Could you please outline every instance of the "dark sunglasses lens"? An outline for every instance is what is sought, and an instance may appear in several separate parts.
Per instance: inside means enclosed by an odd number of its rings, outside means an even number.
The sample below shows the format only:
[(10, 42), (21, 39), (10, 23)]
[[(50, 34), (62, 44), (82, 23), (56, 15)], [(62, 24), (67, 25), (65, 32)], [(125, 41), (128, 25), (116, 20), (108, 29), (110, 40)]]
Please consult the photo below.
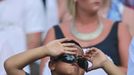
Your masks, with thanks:
[(77, 60), (79, 67), (80, 67), (86, 71), (87, 71), (88, 67), (88, 63), (86, 59), (80, 58)]
[(86, 71), (87, 71), (88, 67), (88, 63), (86, 59), (79, 57), (74, 56), (74, 55), (69, 54), (65, 54), (60, 56), (59, 55), (58, 60), (60, 60), (67, 63), (76, 63), (76, 61), (79, 66), (80, 67)]
[(60, 60), (67, 63), (72, 63), (76, 62), (76, 57), (74, 55), (66, 54), (62, 56), (61, 56)]

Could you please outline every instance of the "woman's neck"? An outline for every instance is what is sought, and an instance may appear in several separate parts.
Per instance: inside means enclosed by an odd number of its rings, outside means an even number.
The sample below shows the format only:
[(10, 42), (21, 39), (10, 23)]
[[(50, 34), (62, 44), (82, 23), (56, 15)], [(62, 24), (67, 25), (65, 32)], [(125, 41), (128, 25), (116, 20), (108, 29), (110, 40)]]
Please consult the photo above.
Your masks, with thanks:
[(80, 14), (79, 12), (76, 16), (76, 22), (79, 22), (84, 25), (90, 25), (94, 23), (98, 22), (98, 18), (99, 18), (97, 13), (92, 14), (80, 12)]

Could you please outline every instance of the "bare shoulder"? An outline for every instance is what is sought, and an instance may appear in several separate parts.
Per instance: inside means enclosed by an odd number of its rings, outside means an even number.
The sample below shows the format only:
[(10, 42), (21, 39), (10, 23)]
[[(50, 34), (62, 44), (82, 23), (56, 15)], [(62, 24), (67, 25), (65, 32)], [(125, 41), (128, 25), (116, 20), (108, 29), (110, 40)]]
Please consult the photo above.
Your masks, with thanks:
[(61, 22), (60, 27), (64, 29), (68, 28), (71, 22), (69, 21), (67, 21), (62, 23)]
[(122, 21), (127, 24), (128, 24), (129, 30), (132, 36), (133, 34), (134, 36), (134, 29), (133, 31), (134, 27), (134, 10), (130, 8), (126, 7), (125, 6), (122, 18)]
[[(123, 22), (119, 22), (118, 24), (119, 30), (122, 29), (128, 29), (128, 25), (127, 24)], [(115, 23), (119, 21), (112, 22), (114, 21), (107, 19), (106, 18), (106, 23), (107, 27), (108, 27), (112, 28)]]
[(68, 31), (70, 27), (70, 23), (72, 22), (68, 21), (63, 23), (62, 23), (59, 25), (62, 31), (62, 32), (66, 34)]
[(119, 31), (122, 30), (120, 31), (125, 30), (129, 31), (128, 25), (126, 23), (122, 22), (120, 22), (119, 25)]
[(119, 22), (118, 33), (118, 37), (121, 38), (127, 38), (131, 39), (131, 35), (130, 34), (128, 25), (122, 22), (120, 24)]
[(129, 25), (133, 25), (134, 24), (133, 19), (134, 21), (134, 10), (130, 8), (126, 7), (124, 7), (124, 11), (122, 17), (122, 21), (127, 24)]

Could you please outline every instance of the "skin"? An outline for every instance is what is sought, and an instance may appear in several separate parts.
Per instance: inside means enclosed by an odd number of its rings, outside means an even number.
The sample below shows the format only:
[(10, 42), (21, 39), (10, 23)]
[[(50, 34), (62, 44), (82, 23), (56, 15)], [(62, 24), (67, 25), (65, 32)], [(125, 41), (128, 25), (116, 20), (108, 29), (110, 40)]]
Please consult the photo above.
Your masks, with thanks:
[[(103, 3), (103, 0), (75, 0), (77, 4), (76, 11), (75, 26), (79, 32), (86, 33), (94, 32), (98, 26), (98, 18), (101, 18), (101, 22), (102, 21), (104, 25), (104, 29), (102, 33), (101, 32), (100, 36), (95, 39), (88, 41), (82, 41), (78, 39), (71, 34), (70, 33), (70, 26), (72, 22), (70, 21), (61, 24), (60, 27), (63, 32), (65, 37), (72, 39), (78, 42), (83, 47), (87, 47), (95, 45), (103, 41), (107, 37), (111, 30), (113, 23), (112, 21), (104, 18), (98, 15), (97, 13), (100, 9)], [(118, 32), (118, 38), (119, 54), (121, 62), (121, 66), (119, 66), (121, 70), (125, 72), (127, 71), (128, 55), (128, 48), (130, 43), (131, 37), (131, 36), (127, 27), (124, 23), (119, 23)], [(44, 44), (46, 44), (51, 41), (54, 40), (55, 40), (55, 35), (54, 30), (52, 27), (48, 32), (46, 37), (44, 41)], [(48, 59), (42, 59), (41, 62), (40, 68), (41, 70), (41, 74), (43, 71), (43, 67), (44, 69), (45, 64)]]
[(78, 75), (79, 73), (79, 65), (78, 67), (77, 63), (70, 64), (62, 62), (63, 61), (60, 61), (56, 62), (52, 62), (54, 63), (50, 62), (50, 66), (49, 66), (52, 72), (52, 75)]
[(57, 0), (58, 5), (58, 9), (59, 13), (58, 12), (60, 22), (62, 23), (68, 21), (72, 18), (69, 12), (68, 13), (67, 4), (67, 0)]
[[(74, 48), (66, 47), (69, 46), (75, 46), (74, 44), (70, 43), (65, 43), (67, 44), (62, 43), (62, 44), (60, 43), (66, 40), (64, 39), (60, 40), (58, 40), (50, 42), (50, 43), (45, 46), (44, 46), (27, 51), (21, 53), (13, 56), (9, 58), (5, 61), (5, 66), (4, 64), (7, 74), (10, 75), (25, 75), (25, 72), (23, 70), (24, 67), (30, 63), (43, 57), (49, 56), (53, 56), (54, 57), (59, 55), (63, 53), (76, 54), (78, 53), (78, 49), (77, 51), (76, 47)], [(87, 70), (89, 70), (89, 71), (94, 69), (102, 67), (108, 74), (109, 75), (125, 75), (122, 71), (109, 60), (107, 58), (105, 54), (100, 50), (96, 48), (91, 48), (89, 51), (88, 50), (84, 56), (86, 59), (93, 63), (93, 66)], [(78, 72), (79, 68), (77, 64), (78, 63), (69, 64), (59, 61), (55, 62), (50, 62), (49, 66), (52, 71), (52, 75), (78, 75), (79, 71)], [(54, 49), (56, 50), (53, 50)], [(15, 61), (17, 62), (14, 62)]]
[[(8, 75), (25, 75), (25, 72), (22, 70), (24, 67), (32, 62), (33, 62), (38, 59), (49, 56), (56, 56), (64, 53), (75, 54), (77, 53), (76, 49), (78, 48), (72, 47), (75, 45), (71, 43), (61, 43), (61, 42), (69, 40), (70, 39), (59, 39), (61, 40), (56, 40), (49, 43), (47, 45), (32, 49), (16, 55), (11, 57), (5, 61), (4, 66), (6, 71)], [(68, 46), (72, 46), (71, 48)]]
[[(79, 71), (80, 69), (77, 63), (69, 63), (63, 62), (59, 60), (60, 61), (56, 61), (50, 60), (49, 65), (50, 70), (51, 68), (52, 75), (79, 75)], [(83, 55), (83, 51), (81, 52), (78, 48), (77, 51), (77, 55), (82, 56)]]
[(133, 31), (134, 27), (134, 21), (133, 23), (134, 15), (134, 10), (128, 7), (124, 7), (124, 11), (122, 17), (122, 21), (127, 24), (128, 27), (131, 35), (134, 36), (134, 29)]
[[(126, 74), (122, 72), (119, 68), (120, 67), (115, 66), (107, 57), (102, 51), (98, 49), (93, 47), (94, 48), (92, 48), (88, 51), (87, 51), (85, 56), (91, 63), (92, 61), (93, 66), (87, 70), (89, 70), (89, 71), (99, 68), (103, 68), (108, 74), (109, 75), (124, 75)], [(101, 61), (98, 61), (99, 60)]]

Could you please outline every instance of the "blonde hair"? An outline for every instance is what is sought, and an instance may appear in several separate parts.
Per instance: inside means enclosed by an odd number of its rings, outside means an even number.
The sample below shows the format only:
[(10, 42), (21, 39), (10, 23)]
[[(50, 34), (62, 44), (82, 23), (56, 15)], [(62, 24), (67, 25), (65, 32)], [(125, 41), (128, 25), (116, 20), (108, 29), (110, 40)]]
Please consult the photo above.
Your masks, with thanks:
[(74, 0), (67, 0), (67, 7), (69, 12), (72, 16), (74, 19), (76, 15), (76, 4)]
[[(67, 8), (69, 12), (72, 16), (74, 19), (76, 16), (76, 1), (74, 0), (67, 0)], [(104, 0), (103, 2), (103, 6), (101, 7), (104, 7), (111, 3), (111, 0)]]

